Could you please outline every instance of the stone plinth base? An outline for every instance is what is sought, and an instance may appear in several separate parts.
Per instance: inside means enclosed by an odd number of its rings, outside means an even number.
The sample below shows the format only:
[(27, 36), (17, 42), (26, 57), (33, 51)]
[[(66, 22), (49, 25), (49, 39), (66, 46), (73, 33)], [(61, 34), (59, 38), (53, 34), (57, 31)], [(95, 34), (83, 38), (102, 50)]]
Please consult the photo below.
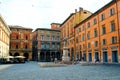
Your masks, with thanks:
[(64, 62), (69, 62), (70, 60), (71, 59), (67, 56), (68, 57), (64, 56), (62, 58), (63, 63)]
[(70, 61), (70, 57), (68, 55), (68, 47), (64, 47), (63, 50), (62, 62), (67, 63), (71, 62)]
[(50, 63), (39, 63), (37, 64), (41, 67), (64, 67), (68, 65), (66, 64), (62, 64)]

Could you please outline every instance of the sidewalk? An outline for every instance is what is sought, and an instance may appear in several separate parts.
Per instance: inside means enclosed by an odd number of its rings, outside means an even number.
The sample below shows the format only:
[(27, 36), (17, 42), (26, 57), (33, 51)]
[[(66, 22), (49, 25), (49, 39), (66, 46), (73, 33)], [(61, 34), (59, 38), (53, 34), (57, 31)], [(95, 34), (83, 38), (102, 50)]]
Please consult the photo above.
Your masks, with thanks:
[(5, 69), (14, 65), (15, 64), (0, 64), (0, 70), (1, 70)]

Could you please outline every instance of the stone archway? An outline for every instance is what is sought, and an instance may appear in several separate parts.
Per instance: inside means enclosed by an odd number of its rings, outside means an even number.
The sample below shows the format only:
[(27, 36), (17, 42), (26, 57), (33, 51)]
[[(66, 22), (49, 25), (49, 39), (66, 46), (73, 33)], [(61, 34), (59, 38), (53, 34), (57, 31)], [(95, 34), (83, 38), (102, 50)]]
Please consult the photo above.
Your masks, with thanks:
[[(19, 58), (15, 58), (14, 61), (15, 63), (20, 62), (20, 59)], [(14, 57), (17, 56), (19, 56), (19, 53), (17, 51), (15, 54), (14, 52)]]
[(57, 51), (56, 56), (59, 61), (61, 59), (61, 55), (60, 52), (58, 52)]
[(47, 51), (46, 54), (46, 62), (50, 62), (51, 61), (50, 52), (51, 51)]
[(19, 56), (19, 53), (17, 52), (13, 54), (15, 55), (13, 56)]
[(26, 62), (29, 58), (29, 54), (28, 53), (24, 53), (25, 60)]
[(41, 62), (45, 61), (45, 53), (46, 52), (42, 51), (41, 50), (40, 55), (37, 56), (40, 56), (40, 60)]
[(11, 56), (13, 56), (13, 54), (11, 53), (8, 54)]
[(74, 48), (72, 46), (71, 51), (71, 56), (70, 54), (71, 57), (71, 61), (75, 60), (74, 59)]

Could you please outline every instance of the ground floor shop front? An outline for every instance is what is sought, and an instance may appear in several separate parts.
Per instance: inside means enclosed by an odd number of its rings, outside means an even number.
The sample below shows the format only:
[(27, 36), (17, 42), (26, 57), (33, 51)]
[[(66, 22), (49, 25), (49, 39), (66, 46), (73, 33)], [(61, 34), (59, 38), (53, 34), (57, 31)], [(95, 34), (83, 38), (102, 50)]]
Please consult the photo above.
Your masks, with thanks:
[(119, 46), (110, 46), (108, 47), (104, 47), (100, 49), (99, 48), (93, 49), (89, 49), (86, 51), (85, 49), (84, 51), (80, 50), (81, 51), (76, 52), (76, 54), (72, 51), (70, 55), (72, 59), (74, 54), (74, 60), (84, 61), (89, 62), (96, 62), (111, 63), (120, 63), (120, 53)]
[(44, 51), (46, 50), (42, 51), (42, 50), (38, 52), (38, 61), (43, 62), (52, 62), (56, 60), (54, 59), (58, 60), (61, 60), (61, 56), (60, 51)]

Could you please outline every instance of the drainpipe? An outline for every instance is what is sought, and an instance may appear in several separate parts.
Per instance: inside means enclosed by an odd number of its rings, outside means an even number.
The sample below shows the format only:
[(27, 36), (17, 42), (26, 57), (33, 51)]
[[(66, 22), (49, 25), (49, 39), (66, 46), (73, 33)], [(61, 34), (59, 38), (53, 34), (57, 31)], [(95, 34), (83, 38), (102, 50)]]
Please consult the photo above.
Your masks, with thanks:
[(100, 35), (101, 37), (100, 32), (100, 26), (99, 21), (100, 23), (99, 18), (99, 14), (97, 12), (98, 18), (98, 25), (99, 37), (98, 35), (99, 39), (99, 51), (98, 49), (100, 56), (100, 63), (101, 61), (101, 40)]
[(117, 13), (117, 19), (118, 27), (118, 31), (119, 43), (119, 50), (118, 48), (120, 54), (120, 27), (119, 20), (118, 7), (117, 0), (115, 0)]

